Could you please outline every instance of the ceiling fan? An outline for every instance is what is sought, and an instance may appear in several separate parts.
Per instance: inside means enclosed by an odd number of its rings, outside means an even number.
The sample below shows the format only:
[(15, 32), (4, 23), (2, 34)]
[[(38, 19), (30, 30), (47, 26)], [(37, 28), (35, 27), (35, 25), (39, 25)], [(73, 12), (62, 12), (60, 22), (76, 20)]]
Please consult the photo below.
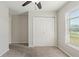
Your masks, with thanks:
[[(38, 8), (41, 9), (42, 9), (41, 2), (37, 2), (39, 3), (35, 2), (35, 6), (36, 4)], [(21, 5), (24, 6), (25, 6), (31, 3), (33, 1), (27, 1), (23, 4)]]

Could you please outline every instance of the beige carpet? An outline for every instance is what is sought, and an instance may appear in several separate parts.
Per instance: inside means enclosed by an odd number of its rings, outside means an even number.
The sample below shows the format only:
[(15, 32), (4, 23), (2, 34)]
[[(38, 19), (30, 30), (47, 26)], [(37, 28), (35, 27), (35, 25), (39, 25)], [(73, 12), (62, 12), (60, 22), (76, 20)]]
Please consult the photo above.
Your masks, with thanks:
[(67, 57), (67, 55), (57, 48), (55, 47), (38, 47), (30, 48), (28, 47), (24, 44), (25, 45), (21, 44), (11, 44), (10, 46), (10, 50), (3, 55), (2, 57)]

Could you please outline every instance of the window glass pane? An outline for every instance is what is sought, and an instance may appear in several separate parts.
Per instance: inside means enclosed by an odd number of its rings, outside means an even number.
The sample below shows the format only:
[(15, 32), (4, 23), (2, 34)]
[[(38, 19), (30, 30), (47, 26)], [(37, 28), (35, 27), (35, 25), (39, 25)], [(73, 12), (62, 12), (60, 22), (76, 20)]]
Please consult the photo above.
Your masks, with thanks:
[(71, 19), (69, 23), (69, 27), (70, 25), (69, 29), (70, 27), (70, 43), (76, 46), (79, 46), (79, 18), (73, 18), (75, 19)]
[(69, 14), (69, 18), (71, 18), (78, 17), (79, 15), (79, 10), (76, 10), (74, 11)]

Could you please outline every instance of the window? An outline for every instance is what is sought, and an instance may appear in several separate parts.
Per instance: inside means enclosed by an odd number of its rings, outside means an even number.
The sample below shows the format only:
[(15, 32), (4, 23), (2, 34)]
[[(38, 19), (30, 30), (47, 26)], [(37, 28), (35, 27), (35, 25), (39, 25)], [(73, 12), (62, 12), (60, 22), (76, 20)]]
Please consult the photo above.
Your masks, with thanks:
[(72, 11), (71, 14), (70, 12), (68, 17), (70, 18), (68, 18), (69, 22), (69, 36), (70, 40), (69, 38), (69, 44), (73, 45), (78, 47), (79, 45), (79, 10), (74, 10), (76, 11)]

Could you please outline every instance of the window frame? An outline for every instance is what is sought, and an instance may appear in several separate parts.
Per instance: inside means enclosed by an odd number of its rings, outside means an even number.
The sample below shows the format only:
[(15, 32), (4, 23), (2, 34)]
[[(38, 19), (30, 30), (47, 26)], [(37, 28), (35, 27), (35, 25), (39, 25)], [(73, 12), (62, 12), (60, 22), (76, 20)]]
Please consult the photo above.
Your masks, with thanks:
[(79, 16), (71, 18), (69, 17), (70, 13), (75, 12), (77, 10), (79, 10), (79, 8), (73, 8), (75, 9), (71, 10), (67, 13), (66, 12), (65, 19), (65, 44), (75, 49), (79, 50), (79, 47), (76, 46), (71, 44), (70, 41), (70, 34), (69, 30), (70, 24), (70, 20), (71, 20), (75, 18), (79, 18)]

